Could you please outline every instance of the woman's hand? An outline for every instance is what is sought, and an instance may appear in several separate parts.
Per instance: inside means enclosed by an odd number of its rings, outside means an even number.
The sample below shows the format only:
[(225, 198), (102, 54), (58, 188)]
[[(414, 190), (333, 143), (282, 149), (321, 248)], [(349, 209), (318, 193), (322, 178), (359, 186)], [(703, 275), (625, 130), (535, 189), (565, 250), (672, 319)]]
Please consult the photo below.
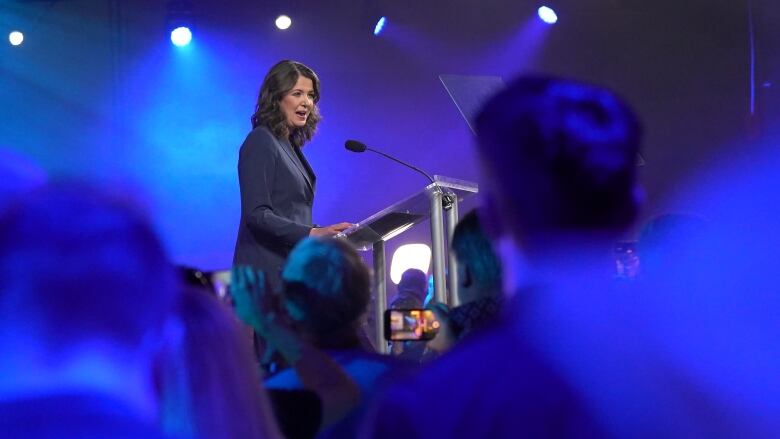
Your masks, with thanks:
[(332, 237), (354, 225), (354, 224), (346, 222), (343, 222), (324, 227), (312, 228), (310, 232), (309, 236), (316, 237)]

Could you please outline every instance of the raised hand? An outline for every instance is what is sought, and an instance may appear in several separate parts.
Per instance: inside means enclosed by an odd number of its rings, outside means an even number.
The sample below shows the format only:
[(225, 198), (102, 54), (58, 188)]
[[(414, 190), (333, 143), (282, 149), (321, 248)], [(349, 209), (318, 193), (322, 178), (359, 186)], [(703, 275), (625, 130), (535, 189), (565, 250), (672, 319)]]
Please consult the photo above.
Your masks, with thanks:
[(242, 321), (251, 326), (266, 343), (267, 347), (265, 356), (270, 357), (274, 351), (278, 351), (291, 364), (297, 361), (301, 355), (300, 340), (293, 330), (287, 326), (277, 313), (272, 294), (266, 293), (269, 289), (263, 272), (248, 266), (236, 266), (232, 268), (231, 290), (237, 315)]
[(230, 294), (233, 300), (236, 313), (240, 320), (257, 331), (262, 332), (264, 328), (262, 313), (269, 310), (263, 310), (263, 298), (265, 297), (266, 287), (265, 276), (263, 272), (256, 270), (249, 266), (233, 266), (231, 273)]
[(247, 266), (235, 266), (232, 270), (231, 291), (238, 316), (243, 321), (253, 327), (257, 333), (266, 342), (264, 361), (269, 359), (274, 352), (279, 352), (286, 362), (294, 368), (305, 387), (315, 391), (322, 401), (323, 413), (323, 425), (329, 425), (345, 417), (361, 401), (360, 388), (342, 367), (325, 353), (313, 347), (286, 324), (283, 316), (275, 312), (272, 294), (267, 293), (269, 289), (263, 272)]

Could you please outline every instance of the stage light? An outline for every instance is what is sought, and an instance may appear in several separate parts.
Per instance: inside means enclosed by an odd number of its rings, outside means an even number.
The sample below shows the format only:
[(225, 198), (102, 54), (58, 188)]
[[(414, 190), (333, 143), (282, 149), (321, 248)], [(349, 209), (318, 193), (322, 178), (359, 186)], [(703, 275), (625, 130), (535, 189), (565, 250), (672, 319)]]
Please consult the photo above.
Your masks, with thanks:
[(187, 45), (191, 42), (192, 38), (192, 32), (188, 27), (184, 26), (180, 26), (175, 29), (171, 32), (171, 42), (178, 47), (182, 47)]
[(373, 32), (375, 36), (380, 34), (383, 30), (385, 26), (387, 21), (386, 17), (382, 16), (377, 22), (374, 29), (374, 32)]
[(431, 250), (429, 246), (425, 244), (407, 244), (399, 247), (394, 253), (392, 259), (390, 273), (391, 281), (395, 284), (399, 283), (404, 272), (409, 269), (415, 268), (427, 273), (431, 262)]
[(557, 15), (554, 10), (546, 6), (541, 6), (538, 10), (538, 15), (540, 19), (544, 22), (548, 24), (555, 24), (558, 19)]
[(275, 20), (275, 24), (277, 28), (281, 30), (285, 30), (289, 28), (291, 26), (292, 22), (291, 18), (289, 16), (285, 15), (281, 15)]
[(9, 40), (10, 44), (14, 46), (18, 46), (22, 44), (24, 37), (23, 33), (19, 31), (12, 31), (9, 35)]

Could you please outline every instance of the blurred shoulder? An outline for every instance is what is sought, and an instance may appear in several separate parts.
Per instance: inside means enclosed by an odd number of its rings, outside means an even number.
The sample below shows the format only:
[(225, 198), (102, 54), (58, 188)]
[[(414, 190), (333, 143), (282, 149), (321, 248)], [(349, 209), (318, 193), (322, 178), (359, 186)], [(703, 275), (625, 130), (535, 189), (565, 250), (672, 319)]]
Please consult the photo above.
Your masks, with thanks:
[(265, 386), (269, 389), (288, 390), (298, 390), (304, 388), (295, 370), (291, 368), (288, 368), (280, 371), (266, 379), (264, 381)]

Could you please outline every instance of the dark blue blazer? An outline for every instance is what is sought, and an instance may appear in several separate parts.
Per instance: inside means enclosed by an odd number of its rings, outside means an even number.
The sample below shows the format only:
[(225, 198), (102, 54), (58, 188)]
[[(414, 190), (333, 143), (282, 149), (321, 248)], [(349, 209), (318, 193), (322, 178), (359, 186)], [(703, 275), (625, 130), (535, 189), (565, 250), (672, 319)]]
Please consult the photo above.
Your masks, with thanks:
[(315, 190), (316, 177), (300, 149), (294, 147), (285, 139), (277, 139), (268, 128), (262, 126), (253, 130), (247, 137), (240, 149), (238, 166), (239, 182), (241, 197), (241, 217), (233, 260), (233, 264), (250, 265), (265, 272), (273, 288), (278, 290), (281, 285), (281, 269), (293, 246), (309, 235), (312, 226), (312, 209)]

